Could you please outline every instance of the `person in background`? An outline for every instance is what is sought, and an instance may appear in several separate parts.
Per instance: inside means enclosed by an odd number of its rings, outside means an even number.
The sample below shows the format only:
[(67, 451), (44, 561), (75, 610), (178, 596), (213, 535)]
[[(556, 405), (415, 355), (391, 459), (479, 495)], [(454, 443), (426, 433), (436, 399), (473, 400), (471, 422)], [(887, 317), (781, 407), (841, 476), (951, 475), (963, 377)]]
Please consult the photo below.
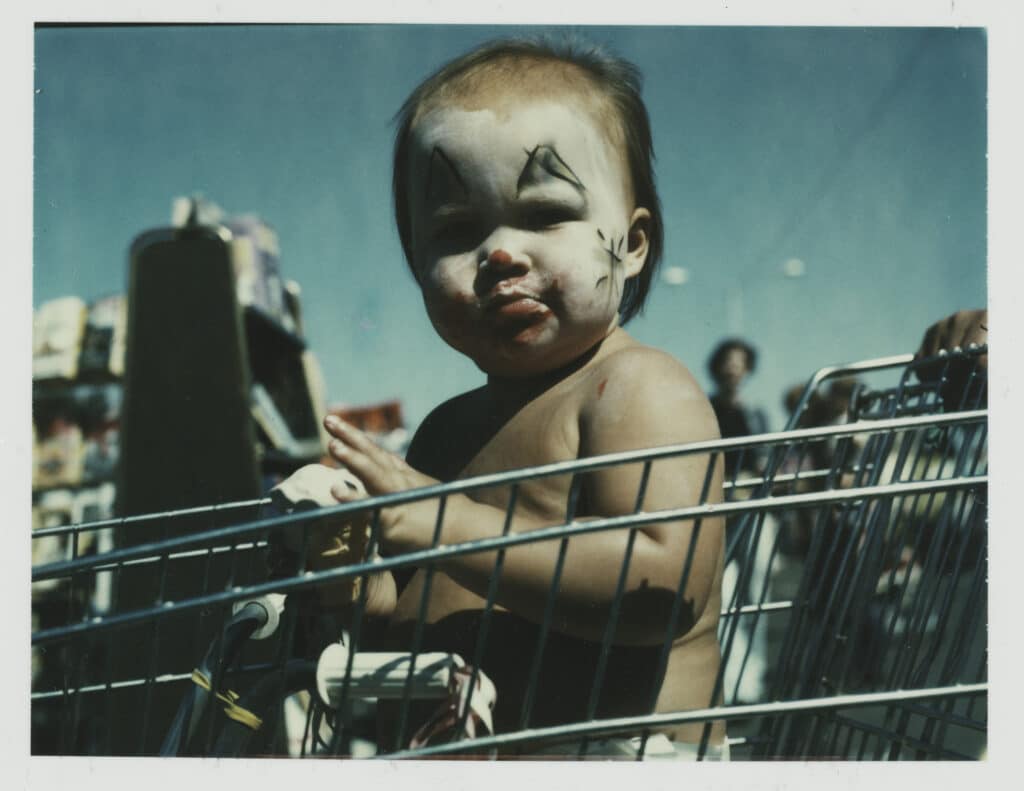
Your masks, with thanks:
[[(748, 407), (740, 400), (740, 390), (747, 377), (755, 371), (757, 360), (757, 352), (751, 344), (740, 338), (729, 338), (718, 344), (708, 361), (708, 369), (715, 386), (715, 392), (709, 397), (723, 438), (739, 437), (768, 432), (768, 424), (764, 413), (761, 409)], [(725, 454), (726, 480), (734, 480), (739, 471), (759, 473), (763, 465), (763, 459), (751, 449)]]
[[(723, 578), (723, 604), (732, 608), (770, 599), (768, 585), (778, 527), (775, 518), (769, 514), (737, 516), (727, 522), (727, 564)], [(710, 399), (723, 438), (741, 437), (768, 432), (768, 426), (764, 411), (742, 403), (740, 393), (743, 383), (756, 368), (757, 352), (751, 344), (741, 338), (728, 338), (719, 343), (708, 360), (708, 369), (716, 388)], [(725, 702), (757, 702), (764, 698), (767, 670), (766, 622), (760, 615), (738, 615), (735, 625), (727, 624), (722, 637), (727, 659), (723, 678)], [(736, 484), (737, 480), (760, 475), (764, 470), (765, 455), (762, 448), (749, 448), (724, 454), (726, 480)], [(733, 488), (729, 499), (743, 499), (756, 492), (756, 488)]]

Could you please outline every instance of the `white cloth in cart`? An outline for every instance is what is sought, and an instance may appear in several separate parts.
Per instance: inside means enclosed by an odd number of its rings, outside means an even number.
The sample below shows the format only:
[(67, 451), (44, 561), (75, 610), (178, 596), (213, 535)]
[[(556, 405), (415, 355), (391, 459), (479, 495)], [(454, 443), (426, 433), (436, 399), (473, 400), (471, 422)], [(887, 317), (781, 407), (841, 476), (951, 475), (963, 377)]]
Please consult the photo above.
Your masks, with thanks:
[[(595, 760), (636, 760), (641, 746), (642, 737), (619, 737), (591, 739), (587, 742), (585, 754), (581, 755), (582, 741), (566, 742), (544, 746), (531, 751), (532, 756), (553, 758)], [(655, 760), (698, 761), (700, 745), (696, 743), (670, 741), (665, 734), (653, 734), (646, 741), (642, 761)], [(724, 740), (720, 745), (706, 745), (702, 761), (730, 761), (730, 753), (728, 741)]]

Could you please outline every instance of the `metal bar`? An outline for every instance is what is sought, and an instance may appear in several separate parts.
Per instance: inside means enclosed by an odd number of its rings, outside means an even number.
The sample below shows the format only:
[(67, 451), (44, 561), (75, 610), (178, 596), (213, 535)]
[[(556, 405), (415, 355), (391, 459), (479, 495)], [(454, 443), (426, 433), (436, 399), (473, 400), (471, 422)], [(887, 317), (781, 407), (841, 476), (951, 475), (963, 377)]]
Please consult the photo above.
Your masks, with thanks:
[[(811, 591), (815, 581), (812, 575), (805, 572), (801, 577), (794, 599), (799, 605), (790, 619), (782, 643), (784, 647), (783, 654), (779, 657), (778, 666), (782, 668), (792, 668), (797, 661), (794, 657), (798, 646), (802, 643), (801, 637), (809, 629), (808, 616), (812, 602)], [(815, 524), (811, 529), (811, 539), (804, 565), (806, 569), (818, 568), (819, 558), (825, 551), (824, 533), (825, 509), (819, 509)], [(788, 684), (785, 676), (780, 672), (774, 681), (771, 695), (775, 700), (786, 696)], [(777, 730), (773, 725), (769, 726), (772, 731)]]
[[(200, 610), (197, 615), (196, 619), (196, 628), (192, 636), (192, 646), (191, 655), (196, 656), (203, 656), (201, 647), (201, 641), (208, 615), (206, 610)], [(204, 553), (203, 562), (203, 574), (201, 590), (203, 594), (209, 593), (211, 571), (212, 567), (213, 552), (211, 547), (211, 551)], [(182, 746), (187, 748), (187, 744)]]
[(68, 655), (70, 650), (69, 645), (62, 645), (60, 648), (62, 668), (65, 668), (61, 674), (61, 679), (62, 687), (60, 694), (64, 716), (60, 716), (60, 727), (58, 741), (58, 750), (60, 754), (65, 754), (69, 752), (68, 745), (69, 738), (73, 738), (73, 733), (70, 737), (66, 734), (68, 730), (66, 713), (68, 708), (69, 692), (68, 675), (66, 669), (69, 665)]
[(988, 683), (922, 689), (854, 694), (789, 701), (709, 708), (676, 712), (614, 718), (518, 731), (394, 753), (380, 757), (388, 759), (420, 757), (494, 748), (545, 739), (569, 739), (584, 735), (593, 736), (634, 731), (640, 728), (652, 729), (694, 722), (704, 722), (717, 719), (730, 720), (809, 711), (824, 711), (882, 704), (893, 702), (962, 697), (988, 693)]
[[(860, 746), (858, 750), (856, 760), (863, 760), (865, 754), (869, 743), (869, 737), (871, 734), (867, 730), (862, 730), (861, 733), (862, 734)], [(880, 746), (882, 741), (876, 737), (876, 741)]]
[[(471, 674), (468, 688), (475, 691), (486, 645), (493, 608), (496, 600), (498, 587), (504, 563), (505, 549), (500, 549), (496, 554), (494, 570), (489, 585), (484, 607), (480, 617), (480, 622), (473, 657)], [(511, 484), (509, 494), (509, 500), (501, 535), (506, 537), (511, 531), (512, 520), (518, 496), (518, 484)], [(458, 734), (464, 733), (470, 711), (471, 696), (467, 696), (463, 709), (459, 716)]]
[[(113, 701), (110, 693), (113, 677), (113, 635), (109, 633), (106, 637), (106, 655), (105, 659), (106, 679), (105, 688), (107, 692), (105, 700), (105, 719), (108, 725), (105, 731), (105, 754), (111, 754), (112, 735), (113, 728), (110, 724), (113, 720)], [(121, 564), (116, 564), (113, 571), (112, 591), (118, 591), (121, 580), (122, 568)]]
[(925, 651), (924, 660), (918, 661), (924, 648), (928, 616), (935, 612), (935, 605), (939, 601), (938, 626), (941, 634), (946, 627), (944, 619), (948, 609), (951, 586), (946, 586), (946, 595), (942, 595), (944, 583), (941, 569), (945, 566), (952, 544), (946, 540), (951, 529), (950, 504), (948, 500), (944, 503), (938, 527), (931, 538), (915, 606), (911, 620), (909, 649), (903, 653), (906, 659), (904, 672), (896, 677), (909, 679), (921, 676), (923, 665), (933, 654), (931, 650)]
[[(792, 473), (779, 474), (773, 477), (761, 476), (738, 479), (734, 482), (728, 481), (723, 483), (723, 488), (727, 494), (740, 489), (749, 489), (770, 484), (776, 489), (780, 484), (804, 482), (826, 479), (833, 474), (833, 469), (802, 470)], [(865, 471), (871, 471), (870, 465), (863, 467), (857, 463), (847, 468), (848, 472), (856, 474)], [(806, 442), (799, 447), (806, 449)]]
[[(905, 702), (897, 705), (915, 714), (930, 718), (942, 719), (945, 724), (950, 724), (982, 733), (986, 733), (988, 728), (987, 721), (981, 721), (958, 714), (951, 707), (940, 714), (934, 710), (918, 703)], [(955, 704), (958, 701), (954, 698), (943, 700), (942, 704), (946, 706), (951, 702)], [(942, 742), (941, 735), (936, 740)]]
[(741, 616), (759, 613), (768, 613), (793, 609), (795, 605), (795, 600), (785, 600), (787, 601), (769, 602), (758, 604), (746, 605), (739, 607), (724, 608), (720, 610), (720, 618)]
[[(360, 595), (357, 601), (350, 634), (350, 643), (341, 692), (341, 714), (339, 726), (334, 731), (330, 752), (335, 753), (339, 750), (342, 740), (347, 734), (350, 723), (346, 713), (354, 659), (361, 642), (361, 630), (367, 602), (370, 576), (366, 573), (360, 577), (361, 583)], [(381, 532), (380, 521), (380, 510), (376, 509), (373, 513), (366, 555), (369, 559), (374, 557), (377, 551)], [(311, 700), (309, 709), (312, 713), (313, 704)], [(282, 656), (282, 666), (286, 659)]]
[[(943, 504), (938, 529), (934, 531), (929, 542), (929, 551), (922, 577), (923, 582), (919, 588), (910, 617), (912, 638), (908, 650), (897, 656), (890, 679), (915, 677), (924, 678), (933, 662), (947, 627), (949, 610), (956, 587), (953, 583), (948, 585), (937, 615), (939, 633), (933, 637), (923, 659), (917, 659), (924, 645), (928, 618), (934, 610), (934, 605), (942, 586), (942, 575), (937, 572), (946, 566), (949, 553), (953, 547), (952, 538), (946, 535), (953, 529), (950, 525), (963, 526), (963, 510), (966, 506), (967, 498), (961, 498), (960, 502), (952, 505), (948, 499)], [(960, 529), (960, 544), (955, 564), (957, 571), (962, 564), (963, 554), (970, 536), (970, 530)], [(886, 718), (887, 724), (893, 716), (898, 716), (900, 729), (906, 728), (910, 716), (905, 710), (897, 714), (896, 710), (889, 710)], [(927, 581), (934, 578), (933, 594), (927, 595)], [(906, 657), (905, 674), (899, 674), (900, 660)], [(944, 456), (939, 475), (945, 467), (950, 458)], [(959, 512), (955, 519), (950, 517), (954, 506)], [(896, 610), (892, 620), (893, 624), (900, 611)], [(930, 511), (932, 504), (930, 500), (925, 514)], [(932, 730), (930, 721), (926, 730)], [(918, 668), (914, 672), (915, 661)]]
[[(732, 558), (727, 558), (727, 562), (735, 562), (738, 566), (737, 579), (730, 603), (731, 609), (746, 604), (748, 599), (748, 590), (756, 558), (756, 552), (763, 523), (763, 514), (752, 513), (752, 522), (742, 518), (733, 527), (736, 532), (735, 553)], [(726, 668), (732, 657), (733, 648), (740, 625), (738, 619), (727, 623), (725, 631), (726, 636), (722, 650), (723, 660), (720, 664), (715, 683), (713, 700), (722, 692)], [(732, 695), (735, 700), (750, 646), (749, 640)]]
[[(838, 688), (845, 686), (855, 652), (861, 646), (860, 634), (870, 608), (885, 552), (882, 545), (886, 538), (880, 520), (889, 520), (892, 503), (880, 503), (867, 516), (867, 532), (858, 549), (856, 567), (853, 572), (846, 600), (836, 620), (846, 634), (846, 650), (838, 656), (839, 666), (833, 678)], [(912, 448), (917, 452), (911, 469), (918, 468), (925, 445), (909, 432), (903, 436), (892, 475), (897, 479)], [(876, 444), (880, 456), (892, 457), (891, 434)], [(874, 563), (865, 562), (873, 553), (879, 559)], [(897, 409), (901, 399), (893, 399), (893, 410)], [(835, 660), (830, 656), (824, 664), (827, 668)], [(902, 510), (896, 505), (896, 517), (898, 522)]]
[[(833, 588), (833, 595), (839, 594), (837, 598), (831, 598), (825, 608), (830, 617), (826, 620), (831, 638), (826, 642), (821, 665), (834, 687), (842, 689), (845, 678), (845, 666), (852, 656), (866, 609), (865, 601), (873, 594), (877, 577), (872, 560), (872, 548), (879, 542), (878, 516), (885, 508), (869, 508), (866, 502), (841, 515), (849, 534), (837, 581)], [(832, 669), (838, 661), (838, 669)]]
[[(891, 746), (897, 753), (892, 759), (898, 758), (898, 752), (903, 744), (915, 749), (936, 753), (935, 757), (958, 760), (975, 760), (970, 756), (962, 754), (944, 747), (940, 744), (933, 744), (918, 738), (905, 734), (888, 731), (879, 726), (845, 717), (836, 713), (835, 717), (850, 728), (874, 735), (880, 744), (887, 738)], [(841, 760), (843, 756), (835, 756)]]
[(811, 396), (822, 382), (830, 378), (891, 368), (905, 366), (915, 359), (912, 354), (903, 354), (854, 363), (850, 363), (826, 367), (819, 370), (812, 375), (805, 388), (786, 425), (787, 430), (794, 428), (800, 417), (804, 412), (810, 400)]
[[(948, 564), (948, 555), (953, 549), (955, 541), (957, 547), (950, 580), (946, 587), (938, 612), (938, 633), (924, 659), (919, 665), (915, 677), (923, 678), (927, 670), (934, 662), (942, 637), (950, 628), (951, 613), (956, 586), (964, 561), (968, 543), (971, 538), (969, 529), (963, 529), (962, 518), (957, 518), (956, 525), (961, 528), (958, 536), (951, 536), (949, 542), (944, 542), (943, 552), (937, 568), (944, 569)], [(947, 501), (945, 505), (950, 510), (958, 504), (951, 504)], [(935, 598), (939, 596), (940, 585), (936, 585)], [(977, 582), (979, 568), (976, 563), (975, 581)], [(967, 503), (959, 503), (961, 512)], [(961, 611), (961, 619), (967, 615), (967, 611)]]
[[(629, 532), (623, 560), (605, 632), (603, 636), (597, 665), (591, 686), (591, 692), (588, 701), (586, 719), (593, 719), (596, 715), (598, 701), (606, 670), (611, 645), (618, 620), (622, 597), (624, 592), (636, 537), (637, 530), (633, 528)], [(632, 513), (637, 513), (641, 511), (646, 494), (652, 463), (649, 461), (644, 463)], [(589, 741), (584, 736), (579, 747), (579, 756), (585, 756)], [(642, 758), (646, 744), (646, 739), (638, 752), (638, 761)], [(715, 460), (712, 455), (711, 464)]]
[(816, 372), (809, 380), (797, 405), (794, 409), (791, 418), (786, 427), (791, 429), (803, 413), (812, 394), (822, 382), (827, 379), (871, 372), (892, 368), (905, 368), (904, 377), (910, 372), (941, 358), (958, 359), (973, 357), (979, 357), (987, 352), (987, 345), (982, 345), (977, 348), (955, 352), (943, 351), (933, 357), (917, 360), (913, 354), (903, 354), (825, 367)]
[(103, 556), (97, 556), (98, 565), (90, 566), (89, 570), (99, 573), (117, 568), (130, 567), (157, 564), (165, 559), (170, 561), (200, 557), (206, 555), (218, 555), (230, 552), (233, 547), (237, 551), (251, 551), (266, 549), (268, 543), (264, 540), (242, 543), (233, 546), (228, 545), (214, 546), (200, 549), (183, 551), (164, 555), (155, 555), (126, 561), (114, 562), (106, 562)]
[(121, 517), (69, 525), (63, 525), (50, 528), (39, 528), (32, 531), (33, 538), (64, 534), (76, 531), (86, 532), (100, 529), (163, 519), (170, 519), (245, 508), (263, 505), (270, 502), (269, 497), (256, 500), (248, 500), (209, 505), (130, 516)]
[[(599, 692), (603, 681), (610, 649), (617, 624), (622, 597), (624, 592), (637, 531), (634, 527), (629, 532), (623, 560), (606, 627), (591, 688), (591, 692), (587, 707), (587, 719), (593, 719), (596, 714)], [(642, 509), (652, 464), (649, 460), (643, 466), (633, 513), (639, 513)], [(581, 744), (581, 750), (585, 750), (586, 743)]]
[[(554, 612), (569, 539), (566, 537), (561, 540), (551, 582), (535, 650), (529, 674), (520, 716), (520, 727), (528, 726), (536, 693), (537, 682)], [(575, 517), (579, 499), (580, 477), (575, 474), (571, 480), (567, 499), (566, 522), (571, 522)]]
[[(781, 658), (780, 666), (789, 669), (789, 681), (780, 674), (775, 683), (773, 697), (777, 699), (787, 696), (806, 697), (818, 688), (822, 678), (819, 659), (821, 639), (823, 585), (837, 549), (837, 543), (833, 541), (825, 542), (826, 529), (834, 526), (831, 509), (821, 508), (818, 512), (805, 567), (809, 570), (802, 575), (796, 598), (802, 605), (790, 623), (784, 643), (785, 656)], [(812, 730), (813, 721), (791, 717), (766, 720), (761, 732), (771, 735), (772, 742), (784, 745), (783, 752), (787, 754), (795, 753), (798, 740)], [(833, 487), (836, 483), (836, 471), (847, 450), (847, 444), (841, 441), (834, 454), (826, 486)], [(803, 652), (797, 656), (797, 646), (804, 646)]]
[[(852, 747), (852, 743), (856, 732), (854, 728), (846, 724), (847, 738), (842, 751), (837, 754), (844, 757), (849, 755)], [(837, 731), (844, 726), (840, 723), (837, 723)]]
[[(436, 564), (428, 563), (425, 569), (425, 577), (418, 615), (415, 625), (410, 658), (400, 710), (398, 726), (396, 733), (395, 748), (400, 749), (403, 742), (406, 728), (411, 697), (412, 682), (415, 672), (416, 659), (421, 649), (432, 585)], [(443, 496), (438, 501), (438, 514), (436, 519), (434, 532), (430, 546), (435, 549), (439, 546), (447, 498)]]
[[(958, 669), (962, 667), (969, 647), (980, 624), (980, 619), (973, 616), (986, 587), (984, 577), (982, 573), (984, 553), (979, 552), (966, 601), (962, 605), (960, 613), (961, 628), (956, 629), (956, 639), (952, 641), (943, 666), (939, 670), (939, 682), (959, 676)], [(938, 712), (925, 722), (921, 737), (926, 741), (931, 741), (938, 720), (938, 732), (934, 737), (939, 744), (944, 744), (945, 735), (953, 713), (953, 703), (940, 703)], [(963, 553), (961, 550), (953, 575), (958, 576)], [(964, 548), (969, 538), (969, 530), (964, 530)], [(939, 642), (940, 638), (936, 636), (935, 643)], [(958, 524), (962, 524), (962, 520), (958, 520)], [(940, 621), (944, 620), (940, 614)]]
[[(151, 679), (145, 677), (84, 685), (72, 691), (82, 694), (89, 694), (114, 690), (130, 689), (143, 686), (147, 683), (159, 685), (191, 680), (193, 674), (189, 673), (170, 673), (162, 674)], [(233, 669), (232, 676), (248, 675), (267, 672), (276, 666), (272, 663), (261, 663)], [(47, 690), (31, 692), (30, 697), (31, 702), (45, 702), (64, 696), (64, 689)]]
[[(149, 722), (153, 688), (152, 680), (156, 673), (156, 661), (159, 650), (159, 627), (162, 619), (153, 618), (151, 624), (151, 641), (149, 671), (146, 676), (147, 683), (144, 688), (143, 716), (140, 731), (139, 743), (140, 747), (139, 754), (144, 756)], [(167, 572), (167, 565), (166, 560), (161, 564), (156, 604), (159, 606), (163, 603), (166, 590)]]
[[(696, 547), (702, 521), (695, 519), (691, 532), (690, 540), (673, 603), (659, 657), (655, 679), (663, 679), (667, 668), (675, 629), (689, 576), (694, 551)], [(699, 502), (706, 503), (710, 492), (715, 469), (718, 463), (718, 453), (713, 453), (708, 456)], [(638, 761), (644, 755), (650, 732), (648, 728), (641, 733), (641, 743), (637, 751)], [(656, 688), (652, 690), (648, 706), (649, 710), (654, 711), (660, 690)], [(716, 702), (713, 696), (711, 703)]]
[[(924, 519), (916, 519), (912, 526), (914, 530), (912, 535), (908, 535), (904, 544), (912, 547), (911, 554), (907, 562), (903, 577), (898, 586), (898, 595), (892, 606), (892, 613), (883, 638), (886, 646), (892, 646), (895, 633), (895, 627), (904, 609), (904, 603), (907, 599), (907, 593), (910, 588), (909, 582), (918, 560), (919, 540), (924, 528)], [(887, 683), (892, 683), (895, 679), (902, 652), (898, 652), (893, 658), (893, 665), (887, 678)], [(910, 603), (910, 610), (913, 611), (916, 607), (916, 600)], [(890, 577), (895, 582), (895, 573)]]

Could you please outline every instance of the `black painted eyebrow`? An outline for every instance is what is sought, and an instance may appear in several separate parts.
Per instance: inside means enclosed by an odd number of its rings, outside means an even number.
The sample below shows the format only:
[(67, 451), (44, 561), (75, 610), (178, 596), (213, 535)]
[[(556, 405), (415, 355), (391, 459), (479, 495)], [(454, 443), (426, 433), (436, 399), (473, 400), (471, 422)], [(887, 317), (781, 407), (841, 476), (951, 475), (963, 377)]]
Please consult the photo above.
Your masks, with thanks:
[(462, 190), (464, 199), (468, 199), (468, 189), (463, 178), (454, 164), (439, 146), (435, 145), (431, 153), (425, 188), (425, 199), (429, 200), (433, 177), (433, 173), (438, 159), (446, 165), (450, 173), (454, 176)]
[(552, 146), (544, 144), (538, 144), (531, 150), (525, 150), (528, 156), (517, 182), (515, 194), (519, 194), (528, 175), (535, 164), (552, 176), (565, 181), (570, 184), (582, 194), (586, 192), (586, 188), (571, 168)]

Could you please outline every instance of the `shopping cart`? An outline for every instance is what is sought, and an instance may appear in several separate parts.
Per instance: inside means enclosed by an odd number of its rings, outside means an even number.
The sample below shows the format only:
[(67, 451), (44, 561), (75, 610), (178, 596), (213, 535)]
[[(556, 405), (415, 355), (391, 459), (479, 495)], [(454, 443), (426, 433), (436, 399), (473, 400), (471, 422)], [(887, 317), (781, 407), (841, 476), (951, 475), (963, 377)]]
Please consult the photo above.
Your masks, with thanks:
[[(64, 612), (59, 624), (33, 631), (33, 651), (54, 658), (32, 686), (33, 751), (64, 754), (492, 756), (544, 754), (544, 744), (573, 744), (568, 757), (591, 757), (591, 747), (615, 736), (631, 737), (639, 760), (660, 729), (687, 723), (704, 724), (699, 756), (708, 751), (712, 722), (727, 722), (731, 758), (927, 759), (980, 757), (986, 738), (986, 557), (987, 409), (982, 347), (923, 361), (903, 356), (823, 369), (811, 379), (783, 432), (615, 454), (464, 480), (309, 512), (266, 514), (266, 499), (37, 530), (33, 540), (61, 542), (67, 557), (33, 567), (33, 586), (59, 589)], [(529, 716), (547, 652), (558, 648), (551, 606), (533, 634), (519, 728), (491, 732), (490, 708), (494, 695), (485, 661), (489, 624), (496, 615), (494, 584), (479, 614), (473, 643), (462, 655), (425, 646), (425, 607), (401, 651), (367, 650), (367, 584), (374, 573), (425, 567), (462, 553), (491, 552), (497, 580), (506, 550), (535, 541), (558, 541), (562, 552), (551, 583), (553, 602), (567, 542), (584, 533), (690, 520), (696, 536), (703, 521), (728, 520), (725, 583), (718, 629), (723, 661), (705, 708), (655, 712), (653, 699), (626, 716), (598, 716), (597, 696), (612, 679), (613, 627), (590, 653), (591, 692), (584, 713), (571, 721), (537, 725)], [(524, 534), (516, 533), (384, 559), (375, 552), (380, 508), (415, 500), (436, 500), (440, 526), (446, 497), (487, 487), (507, 487), (511, 515), (522, 483), (542, 476), (571, 476), (574, 482), (596, 469), (626, 464), (643, 466), (636, 510), (632, 515), (578, 521), (572, 485), (564, 523)], [(670, 511), (643, 511), (643, 489), (653, 463), (687, 454), (707, 457), (708, 475), (700, 502)], [(369, 518), (368, 561), (313, 571), (301, 561), (318, 522)], [(318, 589), (358, 579), (358, 594), (344, 623), (312, 606)], [(690, 568), (687, 562), (672, 604), (669, 629), (649, 672), (655, 687), (665, 670)], [(724, 503), (709, 495), (710, 470), (725, 453), (748, 459), (726, 483)], [(122, 590), (131, 579), (136, 596), (99, 609), (89, 594), (98, 584)], [(394, 742), (376, 740), (372, 720), (386, 708), (396, 726)], [(136, 538), (131, 546), (86, 540), (90, 536), (129, 528)], [(274, 559), (284, 536), (300, 549), (285, 573)], [(162, 539), (159, 527), (185, 520), (191, 529)], [(609, 619), (619, 618), (625, 573)], [(828, 400), (840, 413), (815, 410)]]

